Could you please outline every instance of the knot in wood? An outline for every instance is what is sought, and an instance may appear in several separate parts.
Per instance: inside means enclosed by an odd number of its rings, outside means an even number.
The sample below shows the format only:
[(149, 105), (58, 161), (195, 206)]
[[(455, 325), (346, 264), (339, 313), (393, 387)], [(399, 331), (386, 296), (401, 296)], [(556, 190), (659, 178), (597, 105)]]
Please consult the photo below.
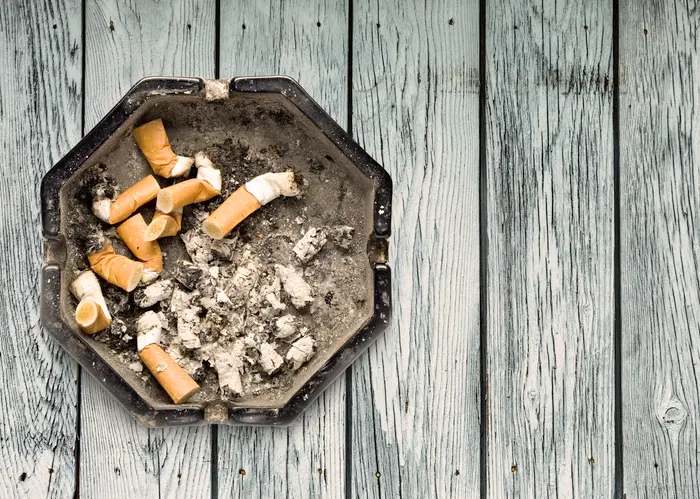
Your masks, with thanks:
[(683, 404), (678, 399), (671, 399), (661, 406), (660, 414), (659, 420), (665, 428), (669, 430), (679, 431), (684, 424), (687, 417), (687, 411)]

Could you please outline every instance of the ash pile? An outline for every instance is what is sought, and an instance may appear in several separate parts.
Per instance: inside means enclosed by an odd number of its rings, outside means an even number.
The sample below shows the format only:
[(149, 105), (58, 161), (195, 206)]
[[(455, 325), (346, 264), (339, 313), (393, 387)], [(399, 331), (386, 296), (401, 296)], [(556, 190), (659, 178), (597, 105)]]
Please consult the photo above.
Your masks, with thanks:
[[(266, 245), (245, 243), (234, 233), (233, 237), (214, 241), (196, 227), (180, 235), (191, 261), (179, 260), (169, 265), (169, 272), (148, 286), (137, 288), (132, 298), (141, 318), (146, 316), (161, 328), (161, 344), (168, 354), (198, 382), (216, 389), (222, 398), (231, 399), (250, 397), (280, 386), (314, 357), (324, 340), (317, 337), (319, 325), (314, 315), (334, 298), (334, 293), (323, 293), (316, 276), (325, 264), (334, 265), (331, 258), (324, 262), (326, 254), (334, 250), (347, 251), (354, 236), (354, 228), (346, 226), (307, 228), (300, 240), (294, 241), (281, 234), (270, 234), (265, 237), (276, 239), (275, 251), (260, 251)], [(112, 326), (113, 334), (123, 335), (124, 322), (117, 320)], [(140, 373), (141, 365), (135, 361), (129, 366)], [(195, 219), (206, 217), (206, 213), (195, 211)]]

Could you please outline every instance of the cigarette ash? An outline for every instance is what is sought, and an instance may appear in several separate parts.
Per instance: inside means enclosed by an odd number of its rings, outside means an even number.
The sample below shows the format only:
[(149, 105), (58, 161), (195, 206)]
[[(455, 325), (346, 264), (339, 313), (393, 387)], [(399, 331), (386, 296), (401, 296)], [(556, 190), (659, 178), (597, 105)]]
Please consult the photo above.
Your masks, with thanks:
[[(191, 156), (203, 149), (223, 175), (222, 196), (184, 209), (181, 234), (158, 241), (164, 254), (164, 271), (158, 280), (129, 294), (101, 281), (106, 302), (114, 320), (110, 328), (89, 338), (105, 344), (118, 363), (142, 381), (154, 396), (162, 396), (162, 391), (136, 354), (136, 322), (147, 310), (158, 313), (162, 323), (161, 346), (203, 388), (190, 402), (201, 403), (218, 399), (239, 403), (254, 400), (273, 404), (313, 368), (316, 359), (325, 359), (371, 314), (371, 270), (367, 262), (366, 243), (372, 222), (361, 208), (367, 196), (352, 176), (333, 164), (335, 151), (322, 149), (299, 127), (292, 126), (296, 119), (284, 108), (263, 112), (258, 108), (226, 100), (208, 104), (206, 113), (198, 103), (175, 103), (144, 116), (142, 122), (163, 116), (174, 151)], [(91, 212), (92, 199), (97, 192), (111, 198), (151, 172), (131, 138), (122, 140), (96, 164), (85, 169), (67, 192), (62, 221), (68, 244), (68, 281), (88, 265), (85, 252), (101, 237), (108, 237), (118, 254), (133, 257), (108, 224), (101, 223)], [(304, 187), (302, 197), (278, 199), (249, 216), (228, 238), (214, 241), (200, 231), (202, 220), (243, 183), (263, 173), (284, 171), (291, 167)], [(153, 213), (152, 202), (140, 210), (148, 223)], [(233, 119), (239, 132), (232, 134), (230, 124)], [(163, 187), (171, 182), (158, 178)]]
[[(328, 242), (325, 235), (329, 230), (312, 227), (297, 241), (291, 240), (291, 235), (278, 232), (267, 236), (278, 242), (275, 251), (259, 251), (266, 246), (262, 241), (244, 242), (239, 233), (228, 239), (213, 240), (195, 227), (180, 235), (189, 258), (176, 261), (170, 266), (170, 275), (135, 291), (133, 299), (136, 314), (156, 309), (163, 316), (162, 323), (174, 325), (162, 332), (161, 344), (174, 360), (199, 382), (215, 380), (214, 390), (226, 399), (233, 400), (254, 396), (264, 392), (287, 387), (293, 375), (313, 358), (319, 346), (328, 340), (318, 327), (322, 313), (330, 304), (325, 298), (330, 292), (323, 293), (329, 278), (318, 278), (331, 272), (329, 255), (339, 254), (346, 249)], [(194, 212), (193, 217), (198, 220), (201, 214)], [(306, 268), (313, 271), (305, 278)]]

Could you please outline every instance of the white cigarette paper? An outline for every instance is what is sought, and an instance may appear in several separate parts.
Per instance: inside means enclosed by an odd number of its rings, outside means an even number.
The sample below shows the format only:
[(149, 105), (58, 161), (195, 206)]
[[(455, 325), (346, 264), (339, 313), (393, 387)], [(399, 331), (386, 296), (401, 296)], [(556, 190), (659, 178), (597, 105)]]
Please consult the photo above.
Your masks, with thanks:
[(246, 190), (256, 198), (261, 205), (267, 204), (280, 196), (290, 197), (300, 195), (299, 187), (295, 180), (293, 171), (287, 171), (280, 173), (267, 173), (254, 178), (245, 184)]
[(159, 344), (161, 339), (161, 333), (163, 325), (159, 316), (154, 311), (146, 311), (137, 321), (137, 351), (139, 352), (148, 345), (153, 344)]

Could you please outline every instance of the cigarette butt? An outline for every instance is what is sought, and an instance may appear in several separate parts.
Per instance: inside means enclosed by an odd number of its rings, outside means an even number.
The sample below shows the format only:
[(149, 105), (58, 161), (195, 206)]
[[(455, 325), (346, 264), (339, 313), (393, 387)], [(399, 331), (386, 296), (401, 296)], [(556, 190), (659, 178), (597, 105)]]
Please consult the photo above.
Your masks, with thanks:
[(155, 241), (146, 241), (145, 238), (147, 227), (142, 215), (140, 213), (133, 216), (119, 226), (116, 231), (119, 236), (124, 242), (136, 258), (144, 262), (144, 271), (141, 280), (145, 283), (149, 282), (156, 278), (163, 271), (163, 259), (159, 244)]
[(184, 403), (199, 390), (199, 386), (184, 369), (183, 369), (158, 345), (154, 343), (146, 346), (139, 352), (139, 357), (159, 383), (164, 388), (175, 404), (179, 404)]
[(174, 236), (181, 230), (182, 215), (182, 211), (173, 211), (170, 213), (164, 213), (157, 210), (146, 230), (144, 239), (147, 241), (154, 241), (160, 238)]
[(103, 308), (95, 301), (89, 298), (84, 298), (79, 303), (75, 312), (75, 319), (82, 332), (89, 334), (93, 334), (108, 328), (112, 321), (105, 314)]
[(111, 204), (109, 212), (109, 223), (114, 224), (118, 223), (126, 219), (139, 208), (157, 197), (160, 187), (156, 179), (152, 175), (148, 175), (125, 191)]
[(139, 147), (156, 174), (167, 178), (181, 176), (187, 173), (194, 162), (195, 159), (176, 155), (171, 148), (168, 137), (161, 119), (156, 119), (134, 129), (132, 133)]
[(144, 267), (143, 263), (134, 261), (121, 255), (116, 254), (111, 244), (108, 243), (102, 250), (88, 255), (88, 259), (92, 269), (95, 273), (107, 281), (129, 292), (136, 288), (142, 277)]
[(111, 324), (112, 319), (101, 291), (100, 285), (94, 273), (90, 270), (86, 270), (79, 275), (69, 286), (70, 291), (79, 301), (75, 314), (76, 321), (83, 332), (89, 334), (93, 334), (107, 328)]
[(167, 214), (175, 210), (179, 210), (187, 205), (206, 201), (220, 194), (208, 181), (197, 178), (183, 181), (163, 189), (159, 192), (157, 197), (156, 208), (160, 211)]
[(248, 192), (245, 186), (241, 186), (214, 211), (208, 217), (203, 223), (203, 230), (211, 237), (215, 239), (221, 239), (229, 233), (241, 222), (251, 214), (261, 207), (260, 202), (252, 194)]

